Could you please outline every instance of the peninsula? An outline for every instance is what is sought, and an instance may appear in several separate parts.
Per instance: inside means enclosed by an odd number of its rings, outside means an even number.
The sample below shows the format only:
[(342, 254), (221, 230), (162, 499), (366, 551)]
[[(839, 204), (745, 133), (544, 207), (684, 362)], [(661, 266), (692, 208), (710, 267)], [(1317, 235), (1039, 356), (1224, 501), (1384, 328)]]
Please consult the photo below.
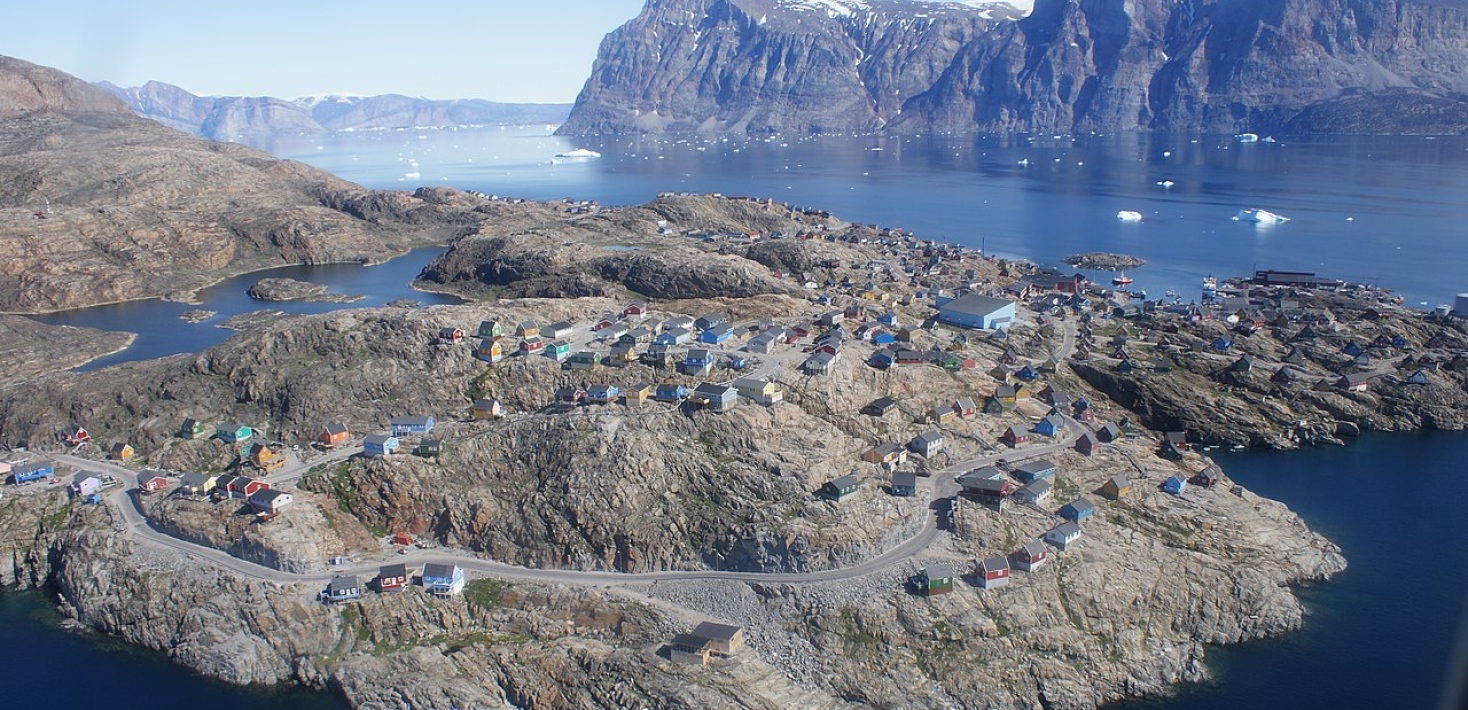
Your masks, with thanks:
[(94, 628), (169, 653), (178, 662), (235, 683), (295, 682), (341, 690), (355, 705), (568, 707), (695, 704), (714, 708), (1036, 704), (1082, 708), (1207, 677), (1207, 645), (1271, 636), (1299, 626), (1304, 612), (1290, 585), (1329, 577), (1345, 567), (1338, 550), (1283, 507), (1239, 487), (1177, 437), (1152, 432), (1076, 372), (1097, 336), (1081, 312), (1050, 313), (1004, 294), (1044, 276), (1032, 267), (766, 200), (670, 194), (636, 208), (536, 205), (562, 215), (532, 227), (480, 225), (424, 272), (425, 285), (483, 299), (463, 306), (367, 309), (274, 319), (207, 352), (80, 373), (54, 372), (0, 392), (0, 437), (27, 483), (9, 489), (0, 508), (5, 583), (55, 586), (65, 613)]

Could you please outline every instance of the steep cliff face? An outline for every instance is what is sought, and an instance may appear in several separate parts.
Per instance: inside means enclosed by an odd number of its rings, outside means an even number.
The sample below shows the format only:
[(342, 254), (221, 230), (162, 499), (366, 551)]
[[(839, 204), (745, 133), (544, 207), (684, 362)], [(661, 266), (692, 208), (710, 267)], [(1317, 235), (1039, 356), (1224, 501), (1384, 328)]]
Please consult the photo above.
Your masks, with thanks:
[(877, 130), (896, 117), (907, 97), (929, 90), (960, 49), (995, 25), (985, 9), (950, 3), (795, 2), (791, 0), (652, 0), (640, 16), (606, 37), (591, 76), (562, 132), (569, 134), (675, 131), (792, 132), (839, 132)]
[[(1009, 131), (1259, 131), (1291, 129), (1337, 132), (1460, 132), (1468, 128), (1468, 4), (1453, 0), (1037, 0), (1033, 12), (1018, 21), (990, 21), (954, 8), (940, 16), (926, 4), (857, 4), (847, 13), (798, 11), (809, 3), (767, 2), (755, 12), (743, 1), (650, 0), (642, 15), (609, 36), (564, 133), (706, 130), (803, 133), (820, 130), (888, 130), (899, 133)], [(791, 58), (829, 58), (792, 65)]]

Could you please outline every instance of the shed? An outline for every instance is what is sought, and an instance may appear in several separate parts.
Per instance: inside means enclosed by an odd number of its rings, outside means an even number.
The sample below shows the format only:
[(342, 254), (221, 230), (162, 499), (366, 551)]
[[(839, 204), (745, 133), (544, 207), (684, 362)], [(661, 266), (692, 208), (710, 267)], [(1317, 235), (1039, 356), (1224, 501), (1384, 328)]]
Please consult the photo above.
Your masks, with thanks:
[(1011, 555), (1015, 568), (1032, 573), (1044, 565), (1048, 557), (1048, 551), (1043, 543), (1038, 540), (1031, 540), (1021, 547)]
[(935, 563), (924, 567), (914, 579), (919, 592), (927, 596), (932, 596), (952, 592), (954, 587), (954, 575), (951, 564), (946, 563)]
[(1010, 567), (1007, 557), (996, 555), (984, 559), (976, 565), (976, 576), (978, 580), (978, 587), (986, 589), (991, 589), (1007, 585), (1010, 580)]

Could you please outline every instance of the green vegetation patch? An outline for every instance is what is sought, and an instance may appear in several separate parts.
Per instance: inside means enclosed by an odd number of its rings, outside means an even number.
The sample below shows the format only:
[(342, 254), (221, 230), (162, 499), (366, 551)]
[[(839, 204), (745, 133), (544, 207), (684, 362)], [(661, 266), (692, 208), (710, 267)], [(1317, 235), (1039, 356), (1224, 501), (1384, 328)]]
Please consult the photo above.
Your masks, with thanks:
[(467, 582), (462, 594), (470, 606), (485, 610), (492, 610), (502, 607), (501, 598), (504, 592), (511, 586), (508, 582), (492, 579), (474, 579)]

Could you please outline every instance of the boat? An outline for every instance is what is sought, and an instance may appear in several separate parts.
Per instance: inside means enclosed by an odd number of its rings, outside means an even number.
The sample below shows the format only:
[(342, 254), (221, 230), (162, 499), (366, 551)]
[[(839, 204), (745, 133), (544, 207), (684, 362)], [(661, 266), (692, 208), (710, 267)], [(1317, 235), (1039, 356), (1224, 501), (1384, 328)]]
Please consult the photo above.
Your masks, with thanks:
[(1126, 276), (1124, 272), (1122, 272), (1117, 276), (1112, 278), (1113, 285), (1118, 286), (1126, 286), (1133, 283), (1133, 279)]
[(597, 158), (602, 157), (600, 153), (595, 151), (583, 148), (579, 148), (569, 151), (556, 153), (553, 157), (560, 158), (569, 158), (573, 159), (582, 158)]
[(1278, 224), (1290, 221), (1290, 218), (1261, 209), (1253, 208), (1240, 210), (1232, 219), (1235, 221), (1256, 223), (1259, 224)]
[(1210, 274), (1205, 276), (1202, 282), (1202, 297), (1206, 300), (1210, 300), (1217, 297), (1217, 280)]

